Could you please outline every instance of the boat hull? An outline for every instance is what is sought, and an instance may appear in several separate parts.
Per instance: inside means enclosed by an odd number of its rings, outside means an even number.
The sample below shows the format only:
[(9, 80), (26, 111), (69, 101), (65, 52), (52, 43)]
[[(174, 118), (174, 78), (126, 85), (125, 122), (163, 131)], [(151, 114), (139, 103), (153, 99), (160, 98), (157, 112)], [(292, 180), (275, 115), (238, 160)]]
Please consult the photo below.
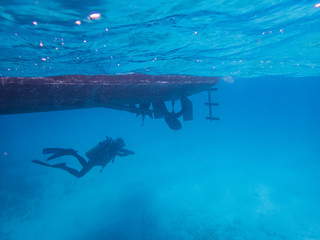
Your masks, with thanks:
[(84, 108), (105, 107), (116, 105), (126, 105), (143, 104), (155, 102), (177, 100), (209, 89), (219, 81), (219, 77), (203, 77), (180, 75), (156, 75), (134, 74), (129, 74), (125, 75), (96, 75), (92, 76), (78, 75), (73, 75), (46, 77), (0, 77), (0, 115), (11, 114), (67, 110)]

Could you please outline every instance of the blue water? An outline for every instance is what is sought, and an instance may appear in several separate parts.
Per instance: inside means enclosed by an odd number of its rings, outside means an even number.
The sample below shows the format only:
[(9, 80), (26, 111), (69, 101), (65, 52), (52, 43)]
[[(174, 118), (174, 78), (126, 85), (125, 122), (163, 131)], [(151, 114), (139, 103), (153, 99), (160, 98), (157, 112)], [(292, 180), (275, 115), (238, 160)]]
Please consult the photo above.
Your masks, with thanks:
[[(44, 76), (74, 74), (121, 74), (128, 73), (165, 74), (186, 74), (198, 76), (221, 76), (221, 81), (217, 84), (218, 90), (212, 98), (221, 104), (214, 108), (214, 115), (220, 117), (220, 121), (207, 122), (208, 109), (203, 103), (207, 101), (207, 92), (190, 97), (194, 104), (194, 121), (184, 122), (180, 131), (171, 131), (162, 119), (146, 119), (144, 124), (133, 114), (103, 108), (0, 116), (0, 240), (43, 239), (79, 240), (130, 239), (160, 239), (179, 240), (236, 239), (313, 240), (320, 239), (320, 124), (320, 38), (320, 8), (316, 8), (317, 1), (186, 1), (87, 1), (12, 1), (2, 0), (0, 4), (0, 76)], [(33, 159), (45, 160), (42, 148), (52, 147), (75, 148), (82, 156), (106, 136), (124, 138), (128, 149), (135, 151), (135, 155), (117, 159), (100, 173), (98, 166), (82, 178), (78, 179), (61, 170), (42, 167), (31, 163)], [(69, 166), (80, 167), (72, 158), (66, 157), (60, 161), (67, 161)], [(89, 15), (95, 12), (101, 13), (100, 19), (90, 19)]]

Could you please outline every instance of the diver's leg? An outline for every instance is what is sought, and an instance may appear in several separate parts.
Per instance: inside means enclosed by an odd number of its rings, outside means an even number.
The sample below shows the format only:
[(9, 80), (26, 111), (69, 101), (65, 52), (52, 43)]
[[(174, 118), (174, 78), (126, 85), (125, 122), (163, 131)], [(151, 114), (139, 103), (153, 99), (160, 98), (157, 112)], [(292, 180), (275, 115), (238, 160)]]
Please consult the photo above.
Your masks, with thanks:
[(55, 168), (59, 168), (69, 172), (71, 174), (78, 178), (79, 178), (85, 175), (93, 166), (94, 165), (88, 164), (84, 165), (82, 169), (79, 171), (73, 168), (68, 167), (67, 168), (66, 163), (61, 163), (52, 165), (38, 160), (33, 160), (32, 162), (37, 164), (49, 167)]
[(86, 160), (81, 156), (78, 154), (76, 153), (72, 155), (75, 157), (76, 157), (82, 166), (85, 167), (87, 164)]
[(52, 159), (66, 155), (70, 155), (76, 157), (82, 166), (86, 165), (87, 164), (86, 160), (77, 153), (78, 152), (72, 149), (68, 149), (54, 148), (47, 148), (42, 150), (44, 154), (53, 153), (53, 155), (49, 157), (46, 161), (52, 160)]
[(57, 166), (52, 165), (54, 166), (53, 167), (62, 169), (68, 172), (78, 178), (80, 178), (86, 174), (93, 166), (89, 164), (87, 164), (79, 171), (73, 168), (68, 167), (65, 165), (57, 164)]

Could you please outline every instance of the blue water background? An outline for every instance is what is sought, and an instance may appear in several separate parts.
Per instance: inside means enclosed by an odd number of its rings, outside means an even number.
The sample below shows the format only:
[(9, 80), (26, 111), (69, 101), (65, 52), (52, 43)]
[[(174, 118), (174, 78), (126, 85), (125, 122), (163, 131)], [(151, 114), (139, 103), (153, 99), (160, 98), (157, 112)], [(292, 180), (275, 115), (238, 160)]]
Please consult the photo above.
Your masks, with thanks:
[[(213, 99), (221, 104), (214, 109), (214, 115), (220, 117), (220, 121), (210, 122), (205, 119), (209, 111), (203, 103), (207, 101), (206, 92), (190, 97), (194, 104), (194, 121), (184, 122), (181, 131), (170, 130), (163, 120), (146, 119), (143, 128), (139, 118), (132, 114), (108, 109), (90, 109), (0, 116), (0, 239), (84, 239), (193, 239), (320, 239), (320, 173), (320, 117), (319, 40), (318, 36), (320, 11), (313, 1), (280, 1), (274, 4), (267, 1), (220, 1), (213, 3), (201, 1), (108, 2), (94, 1), (86, 2), (42, 1), (1, 1), (1, 20), (0, 75), (5, 76), (42, 76), (68, 74), (114, 74), (134, 72), (153, 74), (187, 74), (203, 76), (222, 76)], [(91, 170), (85, 177), (78, 179), (62, 171), (31, 164), (32, 159), (44, 160), (46, 156), (41, 153), (43, 148), (50, 147), (74, 148), (83, 155), (106, 136), (124, 137), (128, 149), (135, 150), (135, 155), (117, 159), (100, 173), (98, 167)], [(66, 157), (58, 161), (67, 161), (69, 166), (80, 167), (73, 158)], [(103, 15), (96, 21), (88, 19), (89, 14), (96, 11)], [(76, 19), (83, 21), (80, 26), (75, 24)]]

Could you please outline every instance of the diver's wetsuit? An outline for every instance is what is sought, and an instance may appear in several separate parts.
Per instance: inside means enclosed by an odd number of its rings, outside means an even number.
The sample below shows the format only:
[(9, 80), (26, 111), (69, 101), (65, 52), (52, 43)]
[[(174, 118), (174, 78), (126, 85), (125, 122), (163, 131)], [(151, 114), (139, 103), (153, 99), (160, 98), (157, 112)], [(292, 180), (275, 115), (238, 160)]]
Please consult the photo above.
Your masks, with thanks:
[(100, 142), (97, 146), (87, 152), (86, 155), (89, 160), (88, 162), (73, 149), (49, 148), (43, 150), (43, 153), (52, 153), (53, 155), (48, 158), (47, 161), (62, 156), (67, 155), (71, 155), (77, 158), (82, 167), (83, 168), (79, 171), (73, 168), (67, 167), (65, 162), (63, 163), (52, 165), (42, 162), (38, 160), (33, 160), (34, 163), (46, 166), (55, 168), (59, 168), (67, 171), (74, 176), (79, 178), (83, 176), (95, 166), (102, 166), (101, 172), (106, 165), (112, 160), (113, 163), (116, 156), (126, 156), (134, 153), (134, 152), (123, 148), (125, 145), (123, 140), (119, 138), (115, 141), (108, 137), (105, 141)]

